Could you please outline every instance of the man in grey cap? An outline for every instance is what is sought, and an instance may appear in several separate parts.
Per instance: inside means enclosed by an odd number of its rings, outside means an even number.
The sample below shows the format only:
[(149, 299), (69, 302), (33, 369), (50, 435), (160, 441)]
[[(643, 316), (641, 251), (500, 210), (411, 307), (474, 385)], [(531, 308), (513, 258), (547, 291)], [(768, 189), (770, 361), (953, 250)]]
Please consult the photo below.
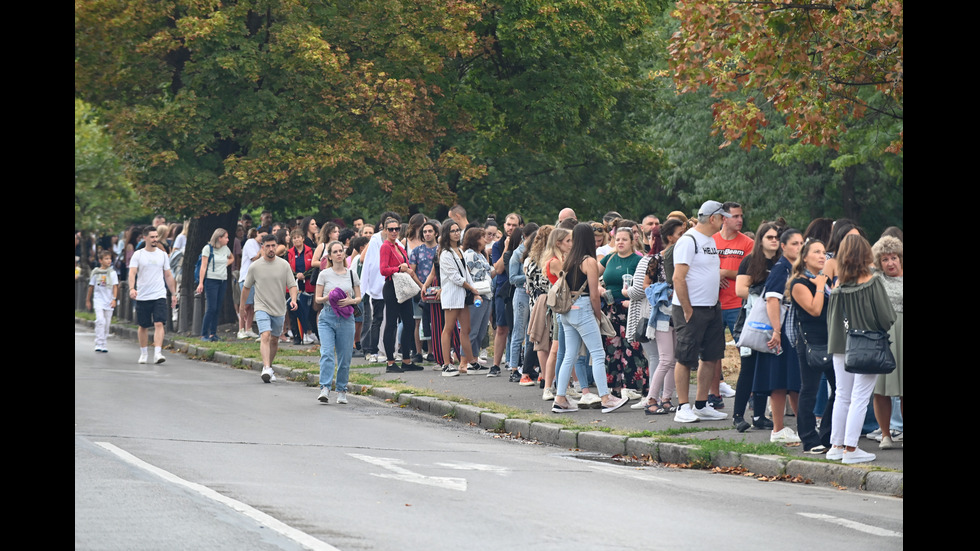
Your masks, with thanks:
[[(676, 357), (675, 380), (679, 401), (674, 421), (689, 423), (704, 420), (721, 420), (727, 418), (727, 414), (715, 410), (708, 402), (709, 388), (721, 363), (725, 349), (724, 326), (719, 300), (720, 260), (713, 235), (722, 229), (723, 219), (732, 216), (724, 210), (722, 203), (708, 200), (699, 209), (697, 226), (685, 233), (674, 246), (674, 291), (672, 317), (676, 333)], [(689, 404), (689, 378), (691, 369), (698, 370), (699, 358), (703, 361), (698, 374), (695, 408)]]

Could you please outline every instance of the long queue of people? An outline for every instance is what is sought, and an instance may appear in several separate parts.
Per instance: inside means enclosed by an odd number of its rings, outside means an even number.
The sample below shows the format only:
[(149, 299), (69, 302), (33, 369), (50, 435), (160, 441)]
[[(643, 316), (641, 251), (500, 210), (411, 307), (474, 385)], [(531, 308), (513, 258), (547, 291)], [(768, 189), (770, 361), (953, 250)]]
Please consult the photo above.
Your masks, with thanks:
[[(553, 225), (527, 222), (516, 212), (475, 225), (458, 204), (442, 222), (415, 213), (405, 224), (399, 214), (386, 211), (373, 226), (358, 217), (348, 229), (343, 221), (323, 222), (307, 216), (291, 227), (264, 219), (258, 229), (240, 225), (230, 248), (230, 234), (219, 228), (202, 251), (198, 290), (208, 298), (202, 338), (215, 341), (217, 311), (225, 296), (221, 275), (236, 268), (241, 292), (239, 338), (254, 338), (253, 320), (258, 323), (266, 365), (262, 380), (275, 380), (271, 366), (279, 341), (321, 344), (320, 402), (329, 404), (334, 387), (337, 402), (345, 404), (351, 357), (384, 363), (387, 373), (418, 371), (429, 361), (445, 377), (480, 374), (538, 388), (554, 413), (565, 414), (592, 407), (608, 414), (629, 404), (648, 415), (669, 415), (683, 423), (727, 420), (725, 398), (734, 398), (730, 418), (737, 430), (769, 430), (771, 442), (801, 443), (805, 452), (856, 464), (876, 458), (858, 447), (869, 402), (873, 402), (881, 449), (898, 448), (901, 432), (892, 429), (892, 397), (902, 398), (903, 249), (901, 231), (891, 227), (872, 247), (861, 228), (849, 220), (816, 219), (802, 232), (780, 220), (763, 222), (754, 233), (741, 231), (745, 215), (739, 203), (706, 201), (691, 220), (677, 210), (662, 220), (651, 213), (635, 223), (612, 211), (595, 222), (580, 222), (572, 209), (562, 209)], [(853, 330), (888, 332), (896, 368), (888, 374), (855, 373), (845, 359)], [(763, 327), (762, 345), (739, 347), (741, 366), (734, 390), (724, 379), (721, 367), (729, 332), (734, 341)], [(787, 404), (797, 418), (796, 429), (786, 425)], [(485, 360), (480, 356), (491, 331), (494, 339)], [(696, 371), (697, 387), (691, 400), (691, 371)]]

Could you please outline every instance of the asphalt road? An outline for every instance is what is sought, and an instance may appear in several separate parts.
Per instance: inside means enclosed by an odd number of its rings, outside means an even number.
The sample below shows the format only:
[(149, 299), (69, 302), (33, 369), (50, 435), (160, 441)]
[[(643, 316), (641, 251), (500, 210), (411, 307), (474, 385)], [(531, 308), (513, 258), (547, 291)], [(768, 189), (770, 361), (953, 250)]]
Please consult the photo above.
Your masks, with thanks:
[(76, 325), (75, 346), (75, 548), (80, 549), (563, 549), (588, 545), (622, 549), (669, 549), (709, 545), (714, 549), (802, 549), (835, 544), (853, 549), (900, 549), (903, 545), (903, 504), (902, 499), (795, 484), (759, 482), (750, 478), (660, 467), (625, 466), (602, 461), (602, 457), (515, 440), (354, 395), (348, 405), (318, 404), (317, 389), (286, 381), (263, 385), (257, 373), (191, 360), (172, 353), (162, 365), (137, 365), (138, 350), (133, 343), (110, 339), (110, 354), (92, 353), (92, 335)]

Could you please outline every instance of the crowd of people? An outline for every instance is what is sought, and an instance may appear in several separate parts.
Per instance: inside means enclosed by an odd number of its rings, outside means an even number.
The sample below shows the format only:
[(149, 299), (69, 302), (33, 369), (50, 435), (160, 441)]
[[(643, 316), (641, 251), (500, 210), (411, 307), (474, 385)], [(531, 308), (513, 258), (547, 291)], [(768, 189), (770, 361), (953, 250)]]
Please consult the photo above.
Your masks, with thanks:
[[(744, 211), (739, 203), (706, 201), (692, 219), (676, 210), (663, 219), (651, 213), (635, 222), (613, 211), (594, 221), (580, 222), (572, 208), (561, 209), (555, 221), (528, 222), (518, 213), (471, 224), (463, 207), (453, 206), (446, 221), (384, 212), (373, 225), (360, 216), (349, 221), (303, 218), (277, 224), (266, 211), (256, 227), (244, 216), (233, 233), (219, 228), (200, 252), (200, 265), (195, 270), (196, 291), (205, 295), (207, 305), (200, 338), (218, 341), (217, 317), (229, 287), (239, 315), (238, 339), (260, 338), (265, 383), (276, 380), (271, 366), (280, 342), (320, 343), (320, 402), (345, 403), (351, 358), (383, 363), (388, 374), (422, 370), (427, 361), (445, 377), (479, 374), (539, 389), (554, 413), (565, 414), (592, 407), (608, 414), (628, 404), (647, 415), (670, 415), (680, 423), (730, 420), (738, 430), (767, 430), (773, 443), (800, 443), (806, 452), (853, 464), (874, 460), (875, 455), (860, 449), (858, 438), (867, 431), (866, 414), (872, 402), (881, 449), (899, 447), (902, 391), (903, 246), (901, 230), (891, 227), (872, 245), (861, 227), (849, 220), (815, 219), (803, 230), (791, 228), (782, 220), (764, 221), (755, 232), (743, 231)], [(134, 228), (110, 243), (92, 282), (102, 319), (112, 309), (113, 257), (121, 280), (129, 279), (141, 330), (161, 323), (160, 298), (172, 284), (185, 243), (180, 225), (156, 221), (142, 230)], [(896, 368), (880, 375), (854, 371), (846, 356), (854, 331), (888, 332)], [(728, 342), (762, 330), (761, 345), (739, 347), (741, 365), (735, 390), (724, 379), (721, 366)], [(796, 430), (787, 424), (787, 410), (796, 416)], [(106, 346), (98, 326), (96, 350)], [(691, 400), (691, 372), (696, 371), (696, 389)], [(735, 397), (730, 418), (724, 399)], [(141, 362), (147, 361), (143, 334)]]

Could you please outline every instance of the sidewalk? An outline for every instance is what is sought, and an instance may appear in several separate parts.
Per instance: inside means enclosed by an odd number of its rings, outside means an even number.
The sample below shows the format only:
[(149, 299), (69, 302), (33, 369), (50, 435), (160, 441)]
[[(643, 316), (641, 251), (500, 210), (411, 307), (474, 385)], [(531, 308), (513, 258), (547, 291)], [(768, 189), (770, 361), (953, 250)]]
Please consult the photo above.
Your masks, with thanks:
[[(646, 415), (642, 409), (629, 409), (635, 401), (608, 415), (592, 409), (559, 415), (550, 412), (552, 402), (542, 400), (542, 391), (537, 385), (525, 387), (508, 381), (508, 372), (494, 378), (486, 378), (487, 371), (450, 378), (443, 377), (434, 364), (426, 363), (423, 371), (387, 375), (383, 364), (367, 364), (363, 358), (354, 358), (351, 369), (372, 374), (378, 381), (389, 381), (394, 385), (401, 383), (419, 389), (419, 395), (398, 393), (382, 384), (350, 389), (382, 399), (388, 399), (438, 415), (444, 415), (488, 429), (501, 429), (514, 435), (564, 447), (604, 453), (642, 456), (649, 455), (666, 463), (690, 463), (693, 446), (657, 442), (652, 438), (629, 438), (599, 430), (610, 429), (626, 433), (657, 432), (675, 429), (697, 431), (671, 436), (700, 439), (755, 443), (769, 442), (769, 432), (752, 429), (740, 434), (735, 430), (730, 419), (689, 424), (675, 422), (672, 415)], [(853, 466), (827, 461), (795, 461), (793, 457), (805, 458), (823, 457), (804, 455), (801, 446), (786, 447), (789, 457), (726, 453), (712, 457), (712, 464), (719, 467), (743, 467), (754, 473), (767, 476), (799, 475), (821, 485), (835, 485), (895, 495), (903, 495), (904, 449), (879, 450), (877, 442), (862, 437), (859, 447), (878, 456), (874, 462)], [(178, 351), (198, 356), (198, 339), (178, 335), (166, 341)], [(318, 376), (280, 366), (274, 366), (278, 375), (310, 384), (316, 384)], [(551, 418), (540, 422), (532, 422), (487, 410), (504, 410), (493, 403), (525, 411), (537, 418)], [(283, 343), (280, 350), (312, 350), (310, 356), (290, 356), (291, 360), (308, 361), (315, 366), (320, 358), (311, 345), (295, 345)], [(137, 330), (124, 326), (113, 326), (116, 337), (135, 340)], [(595, 427), (595, 431), (568, 430), (550, 419), (572, 420), (579, 427)], [(215, 353), (212, 360), (232, 364), (243, 360), (230, 354)], [(261, 361), (244, 360), (256, 372), (261, 369)], [(786, 424), (795, 429), (795, 417), (786, 417)], [(726, 408), (720, 411), (729, 412), (734, 399), (726, 399)], [(453, 402), (461, 399), (485, 408)], [(898, 472), (875, 471), (874, 467), (891, 469)], [(76, 318), (76, 323), (93, 324)]]

